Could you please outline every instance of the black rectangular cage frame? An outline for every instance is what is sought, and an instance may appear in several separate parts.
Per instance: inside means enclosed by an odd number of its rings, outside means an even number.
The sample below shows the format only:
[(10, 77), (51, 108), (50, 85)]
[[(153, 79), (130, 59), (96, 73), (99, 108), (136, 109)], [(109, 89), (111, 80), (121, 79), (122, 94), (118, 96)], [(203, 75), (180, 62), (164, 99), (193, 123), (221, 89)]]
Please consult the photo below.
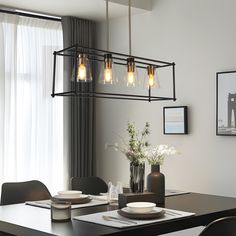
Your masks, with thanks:
[[(92, 98), (90, 97), (101, 98), (117, 99), (134, 100), (145, 101), (152, 102), (150, 101), (171, 100), (176, 101), (175, 82), (175, 62), (158, 61), (160, 60), (151, 59), (130, 55), (109, 51), (87, 47), (76, 44), (74, 45), (58, 51), (54, 51), (53, 56), (54, 54), (53, 79), (52, 92), (51, 97), (60, 96), (77, 96), (85, 98)], [(94, 92), (82, 91), (76, 86), (69, 91), (61, 92), (55, 92), (56, 74), (57, 56), (72, 57), (74, 60), (74, 81), (76, 81), (77, 67), (77, 60), (76, 60), (81, 53), (88, 55), (87, 56), (90, 61), (96, 61), (103, 62), (104, 54), (112, 54), (112, 59), (114, 64), (122, 65), (126, 66), (127, 58), (134, 58), (135, 64), (137, 68), (145, 69), (149, 66), (153, 66), (156, 70), (156, 68), (170, 67), (172, 70), (172, 89), (172, 97), (166, 97), (152, 96), (151, 91), (150, 85), (147, 89), (147, 95), (133, 94), (111, 93), (92, 91)], [(80, 81), (76, 83), (81, 83)]]

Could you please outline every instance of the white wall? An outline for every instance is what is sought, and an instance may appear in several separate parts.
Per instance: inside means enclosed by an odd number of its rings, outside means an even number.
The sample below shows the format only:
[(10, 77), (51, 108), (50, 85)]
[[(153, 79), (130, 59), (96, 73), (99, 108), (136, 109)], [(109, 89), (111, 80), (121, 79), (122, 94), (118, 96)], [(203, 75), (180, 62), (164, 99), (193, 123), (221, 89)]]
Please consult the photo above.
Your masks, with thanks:
[[(236, 197), (235, 181), (236, 177), (236, 137), (221, 137), (215, 135), (215, 76), (218, 71), (236, 70), (236, 0), (155, 0), (152, 12), (133, 16), (132, 21), (133, 30), (132, 32), (133, 54), (153, 58), (176, 62), (177, 102), (156, 102), (148, 103), (144, 102), (109, 100), (107, 99), (97, 100), (97, 174), (106, 180), (119, 181), (128, 184), (129, 178), (129, 163), (122, 154), (111, 149), (104, 149), (105, 143), (112, 143), (121, 141), (114, 133), (126, 136), (127, 121), (134, 121), (137, 127), (142, 128), (146, 121), (150, 121), (152, 133), (150, 138), (151, 144), (158, 144), (162, 143), (173, 145), (181, 152), (180, 156), (167, 158), (161, 170), (165, 174), (167, 187), (177, 189), (231, 196)], [(168, 136), (163, 134), (162, 125), (163, 121), (162, 112), (162, 107), (172, 105), (187, 105), (189, 109), (189, 128), (190, 134), (181, 136), (174, 135)], [(127, 19), (114, 19), (110, 25), (110, 50), (128, 53)], [(98, 47), (105, 48), (105, 25), (101, 23), (98, 30), (99, 39)], [(148, 167), (146, 173), (150, 172)]]

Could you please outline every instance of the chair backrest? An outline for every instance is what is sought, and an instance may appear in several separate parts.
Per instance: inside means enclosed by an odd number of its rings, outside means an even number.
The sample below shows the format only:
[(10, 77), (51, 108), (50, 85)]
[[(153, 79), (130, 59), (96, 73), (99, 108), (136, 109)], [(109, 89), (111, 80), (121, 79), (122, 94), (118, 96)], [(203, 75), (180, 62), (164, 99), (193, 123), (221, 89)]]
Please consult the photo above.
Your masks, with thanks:
[(1, 205), (5, 205), (21, 203), (28, 201), (44, 200), (52, 198), (51, 197), (51, 195), (49, 191), (45, 185), (41, 182), (36, 180), (31, 180), (33, 181), (19, 182), (12, 182), (4, 183), (2, 184), (1, 201)]
[(198, 235), (200, 236), (215, 236), (220, 235), (235, 236), (236, 234), (236, 216), (228, 216), (230, 217), (226, 217), (218, 219), (214, 221), (207, 225), (205, 229)]
[(83, 192), (85, 194), (89, 194), (98, 195), (99, 193), (103, 193), (107, 192), (108, 188), (107, 184), (100, 178), (98, 177), (93, 176), (91, 177), (73, 177), (71, 180), (71, 184), (72, 190), (79, 190)]

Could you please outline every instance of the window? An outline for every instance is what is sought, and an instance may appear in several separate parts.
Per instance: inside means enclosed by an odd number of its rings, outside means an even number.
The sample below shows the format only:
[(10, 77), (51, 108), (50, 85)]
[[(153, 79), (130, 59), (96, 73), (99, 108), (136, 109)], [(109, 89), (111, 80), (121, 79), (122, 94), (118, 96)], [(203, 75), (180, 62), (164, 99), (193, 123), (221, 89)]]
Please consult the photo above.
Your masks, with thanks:
[[(63, 103), (62, 99), (52, 99), (51, 95), (53, 60), (53, 51), (57, 50), (63, 47), (63, 41), (61, 24), (60, 22), (17, 16), (6, 14), (0, 14), (0, 182), (15, 181), (26, 181), (32, 179), (37, 179), (45, 183), (52, 193), (63, 188)], [(57, 82), (58, 89), (62, 88), (63, 84), (63, 61), (58, 61)]]

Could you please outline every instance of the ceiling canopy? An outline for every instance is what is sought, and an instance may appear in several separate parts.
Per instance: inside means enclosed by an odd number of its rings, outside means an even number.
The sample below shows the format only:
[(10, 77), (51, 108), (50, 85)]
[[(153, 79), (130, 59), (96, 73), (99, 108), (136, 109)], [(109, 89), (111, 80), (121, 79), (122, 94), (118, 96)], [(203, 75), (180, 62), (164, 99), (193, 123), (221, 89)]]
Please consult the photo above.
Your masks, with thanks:
[[(5, 6), (18, 9), (36, 12), (43, 13), (51, 15), (62, 16), (68, 15), (77, 17), (99, 21), (105, 20), (105, 7), (104, 0), (52, 0), (49, 1), (47, 0), (34, 1), (30, 0), (0, 0), (0, 6)], [(127, 6), (128, 0), (110, 0), (110, 15), (112, 19), (118, 17), (127, 16)], [(151, 10), (152, 0), (132, 0), (132, 14), (141, 14)]]

